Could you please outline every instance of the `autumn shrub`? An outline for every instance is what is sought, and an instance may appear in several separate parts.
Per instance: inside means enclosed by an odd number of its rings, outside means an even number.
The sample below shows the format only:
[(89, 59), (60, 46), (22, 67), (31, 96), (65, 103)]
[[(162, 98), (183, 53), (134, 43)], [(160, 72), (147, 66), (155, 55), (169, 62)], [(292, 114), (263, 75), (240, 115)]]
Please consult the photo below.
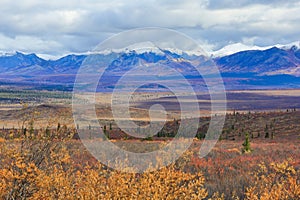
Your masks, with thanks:
[(40, 183), (45, 180), (47, 174), (53, 174), (56, 167), (65, 167), (69, 161), (68, 151), (64, 147), (63, 143), (43, 140), (40, 141), (23, 139), (21, 140), (13, 141), (9, 141), (2, 143), (1, 147), (2, 159), (0, 165), (0, 177), (1, 181), (0, 188), (0, 197), (3, 199), (27, 199), (32, 197), (40, 191)]
[[(66, 200), (81, 199), (208, 199), (212, 200), (233, 199), (299, 199), (300, 194), (299, 179), (299, 170), (292, 166), (298, 161), (272, 162), (267, 161), (257, 166), (262, 157), (258, 150), (250, 154), (241, 154), (238, 148), (224, 149), (215, 149), (205, 158), (194, 160), (195, 153), (189, 150), (176, 162), (170, 166), (164, 167), (157, 171), (141, 173), (125, 173), (111, 169), (88, 156), (88, 152), (81, 151), (83, 147), (73, 140), (43, 139), (27, 140), (29, 139), (5, 140), (0, 138), (0, 199), (62, 199)], [(194, 162), (200, 162), (198, 167), (191, 164)], [(228, 144), (231, 148), (233, 144)]]
[[(116, 171), (111, 172), (110, 176), (106, 179), (102, 178), (101, 184), (88, 188), (97, 188), (103, 191), (98, 198), (105, 199), (203, 199), (207, 196), (207, 192), (203, 186), (204, 178), (201, 173), (195, 174), (190, 174), (175, 170), (172, 166), (161, 169), (158, 171), (140, 174), (136, 174), (124, 173)], [(99, 183), (99, 179), (95, 178), (98, 179), (95, 183)], [(87, 180), (89, 183), (90, 181), (88, 178)]]
[(132, 173), (124, 173), (110, 169), (98, 163), (91, 166), (87, 165), (83, 168), (75, 168), (76, 164), (72, 160), (68, 151), (65, 147), (65, 141), (50, 141), (44, 140), (36, 141), (23, 140), (1, 145), (1, 152), (5, 154), (2, 159), (0, 170), (0, 197), (3, 199), (202, 199), (206, 197), (207, 193), (204, 187), (204, 177), (200, 172), (196, 173), (186, 173), (179, 170), (180, 164), (173, 165), (154, 172), (138, 174)]
[(256, 200), (260, 199), (265, 200), (291, 200), (300, 199), (300, 174), (299, 170), (295, 170), (295, 168), (287, 161), (280, 163), (272, 163), (268, 166), (264, 164), (260, 164), (260, 169), (253, 174), (255, 178), (255, 182), (254, 182), (253, 186), (248, 187), (245, 194), (246, 195), (246, 199), (251, 200)]

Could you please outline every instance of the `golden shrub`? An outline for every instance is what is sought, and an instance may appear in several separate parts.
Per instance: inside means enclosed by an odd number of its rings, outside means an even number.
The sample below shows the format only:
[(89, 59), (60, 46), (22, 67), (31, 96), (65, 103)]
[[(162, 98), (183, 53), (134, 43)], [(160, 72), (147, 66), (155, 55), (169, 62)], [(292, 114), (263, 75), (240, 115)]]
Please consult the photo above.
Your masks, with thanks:
[(0, 171), (0, 197), (4, 199), (202, 199), (207, 196), (207, 192), (203, 185), (205, 180), (200, 172), (195, 174), (185, 173), (177, 169), (173, 166), (166, 167), (160, 170), (152, 172), (139, 174), (131, 173), (124, 173), (108, 169), (101, 164), (89, 165), (82, 169), (75, 169), (74, 164), (67, 150), (64, 146), (50, 143), (46, 144), (37, 143), (33, 144), (29, 142), (27, 146), (22, 144), (22, 148), (7, 149), (0, 151), (6, 153), (4, 161), (10, 165), (2, 165)]
[(299, 181), (300, 183), (299, 175), (299, 171), (296, 171), (292, 165), (287, 161), (280, 163), (273, 163), (269, 166), (262, 164), (260, 165), (260, 169), (254, 173), (255, 181), (253, 186), (247, 188), (246, 194), (246, 199), (253, 200), (259, 199), (266, 200), (277, 200), (300, 199), (300, 188)]
[[(182, 160), (156, 171), (138, 174), (134, 173), (124, 173), (110, 169), (100, 163), (94, 162), (82, 166), (74, 161), (66, 144), (72, 144), (65, 141), (56, 141), (37, 140), (33, 141), (19, 140), (8, 143), (3, 139), (0, 148), (0, 199), (62, 199), (66, 200), (81, 199), (200, 199), (221, 200), (229, 198), (237, 200), (240, 199), (232, 190), (232, 196), (226, 196), (220, 191), (215, 191), (209, 198), (205, 185), (204, 175), (200, 172), (183, 172), (184, 163), (189, 161), (190, 152), (183, 156)], [(253, 173), (253, 184), (246, 188), (245, 199), (252, 200), (271, 200), (300, 199), (299, 172), (288, 161), (280, 163), (273, 163), (269, 165), (263, 164), (259, 165), (259, 169)]]

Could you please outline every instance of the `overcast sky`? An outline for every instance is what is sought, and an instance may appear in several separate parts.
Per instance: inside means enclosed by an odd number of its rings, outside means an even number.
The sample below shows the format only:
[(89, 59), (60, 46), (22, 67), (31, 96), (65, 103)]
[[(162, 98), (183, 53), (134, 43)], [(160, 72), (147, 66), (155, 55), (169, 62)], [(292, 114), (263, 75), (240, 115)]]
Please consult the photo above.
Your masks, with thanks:
[(36, 0), (0, 0), (0, 51), (13, 51), (32, 52), (57, 56), (71, 52), (76, 53), (83, 52), (93, 49), (99, 42), (116, 33), (133, 28), (150, 27), (164, 27), (180, 31), (197, 40), (207, 48), (216, 50), (226, 45), (239, 42), (249, 45), (267, 46), (277, 44), (285, 44), (300, 40), (300, 0), (190, 0), (106, 0), (52, 0), (48, 1)]

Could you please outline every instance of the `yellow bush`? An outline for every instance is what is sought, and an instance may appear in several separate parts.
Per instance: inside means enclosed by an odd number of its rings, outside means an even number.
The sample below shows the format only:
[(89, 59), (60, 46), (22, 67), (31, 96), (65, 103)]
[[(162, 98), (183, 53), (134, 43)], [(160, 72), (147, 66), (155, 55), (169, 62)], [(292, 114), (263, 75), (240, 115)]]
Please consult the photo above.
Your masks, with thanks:
[(207, 192), (204, 188), (204, 179), (201, 173), (192, 174), (176, 170), (174, 166), (166, 167), (158, 171), (140, 174), (128, 173), (124, 173), (108, 169), (101, 164), (86, 167), (80, 170), (76, 170), (67, 150), (64, 146), (50, 144), (30, 144), (24, 148), (6, 149), (1, 151), (6, 153), (6, 162), (10, 165), (3, 165), (0, 170), (0, 197), (10, 199), (74, 199), (202, 199), (207, 196)]
[(290, 165), (288, 161), (284, 161), (286, 162), (275, 164), (277, 163), (273, 163), (268, 167), (262, 163), (260, 166), (260, 170), (254, 173), (255, 180), (255, 184), (247, 189), (246, 193), (246, 199), (253, 200), (259, 199), (264, 200), (277, 200), (300, 199), (299, 171), (296, 171), (293, 166)]
[[(65, 141), (56, 142), (38, 141), (32, 142), (23, 140), (16, 143), (11, 143), (7, 144), (4, 140), (0, 147), (1, 156), (0, 169), (0, 199), (61, 199), (65, 200), (82, 199), (200, 199), (221, 200), (229, 198), (237, 200), (240, 198), (233, 191), (231, 197), (226, 196), (219, 191), (215, 191), (210, 198), (208, 198), (208, 193), (204, 186), (205, 180), (201, 172), (189, 173), (181, 171), (185, 161), (188, 161), (189, 153), (184, 156), (182, 161), (156, 171), (138, 174), (132, 173), (124, 173), (112, 170), (99, 163), (90, 164), (83, 167), (73, 161)], [(252, 200), (271, 200), (300, 199), (299, 172), (288, 161), (281, 163), (273, 163), (269, 165), (263, 164), (259, 165), (259, 170), (253, 173), (254, 183), (246, 189), (245, 195), (245, 199)]]

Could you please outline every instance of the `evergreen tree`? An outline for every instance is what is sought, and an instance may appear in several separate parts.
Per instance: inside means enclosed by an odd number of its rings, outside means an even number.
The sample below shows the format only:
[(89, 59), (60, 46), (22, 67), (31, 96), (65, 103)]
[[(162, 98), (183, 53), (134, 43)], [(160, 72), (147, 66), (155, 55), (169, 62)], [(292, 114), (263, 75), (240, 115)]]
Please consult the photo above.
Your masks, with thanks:
[(23, 134), (26, 139), (27, 134), (26, 136), (27, 132), (27, 128), (25, 127), (23, 130)]
[(103, 130), (104, 134), (106, 134), (107, 128), (106, 130), (106, 125), (104, 125)]
[(45, 132), (46, 137), (48, 137), (49, 139), (50, 135), (50, 131), (48, 126), (47, 125)]
[(269, 138), (269, 134), (268, 125), (266, 125), (265, 130), (265, 138)]
[(61, 125), (62, 124), (58, 123), (57, 128), (57, 133), (60, 129)]
[(29, 124), (29, 135), (31, 139), (34, 135), (34, 123), (32, 119)]
[(247, 132), (245, 135), (245, 140), (243, 144), (242, 143), (243, 147), (242, 152), (245, 153), (250, 153), (252, 151), (250, 145), (249, 135)]

